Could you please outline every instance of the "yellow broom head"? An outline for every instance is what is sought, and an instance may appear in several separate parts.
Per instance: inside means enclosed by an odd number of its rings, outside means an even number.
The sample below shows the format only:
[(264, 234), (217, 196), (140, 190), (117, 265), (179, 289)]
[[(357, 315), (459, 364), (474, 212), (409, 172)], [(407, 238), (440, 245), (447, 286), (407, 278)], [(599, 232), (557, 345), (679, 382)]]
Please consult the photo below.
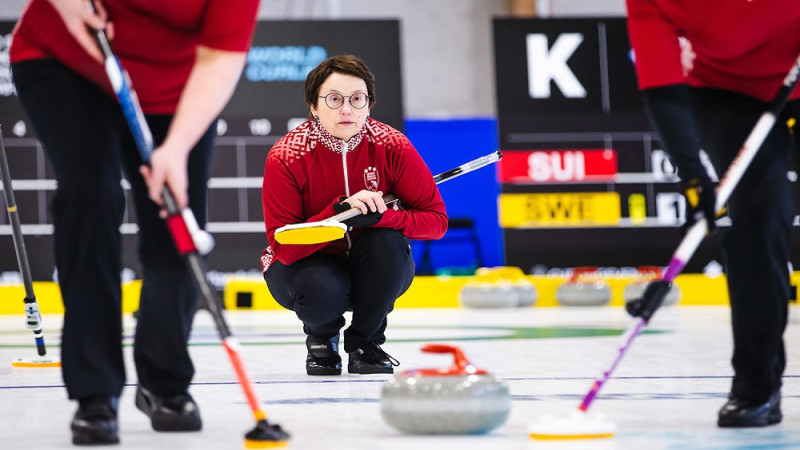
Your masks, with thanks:
[(603, 416), (595, 415), (590, 415), (581, 411), (575, 411), (572, 415), (565, 417), (560, 417), (545, 415), (539, 420), (530, 425), (528, 429), (529, 435), (532, 439), (543, 440), (558, 440), (591, 439), (608, 438), (613, 437), (616, 430), (616, 425), (612, 422), (606, 421)]
[(31, 358), (21, 358), (16, 360), (11, 363), (13, 367), (26, 368), (36, 368), (57, 367), (61, 367), (61, 363), (59, 358), (57, 358), (46, 356), (38, 356)]
[(347, 230), (347, 226), (339, 222), (333, 221), (323, 221), (319, 222), (287, 225), (276, 230), (274, 237), (279, 244), (315, 244), (333, 241), (342, 238)]

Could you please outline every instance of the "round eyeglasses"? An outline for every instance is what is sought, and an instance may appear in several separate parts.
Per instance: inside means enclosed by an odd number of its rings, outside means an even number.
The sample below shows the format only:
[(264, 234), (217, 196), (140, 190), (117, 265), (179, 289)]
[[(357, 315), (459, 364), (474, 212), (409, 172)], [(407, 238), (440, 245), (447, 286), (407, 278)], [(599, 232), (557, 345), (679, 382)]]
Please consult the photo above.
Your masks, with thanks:
[(370, 96), (364, 93), (357, 93), (347, 96), (335, 93), (331, 93), (324, 96), (318, 96), (325, 99), (325, 104), (332, 109), (339, 109), (344, 104), (344, 100), (347, 98), (352, 108), (361, 109), (367, 105)]

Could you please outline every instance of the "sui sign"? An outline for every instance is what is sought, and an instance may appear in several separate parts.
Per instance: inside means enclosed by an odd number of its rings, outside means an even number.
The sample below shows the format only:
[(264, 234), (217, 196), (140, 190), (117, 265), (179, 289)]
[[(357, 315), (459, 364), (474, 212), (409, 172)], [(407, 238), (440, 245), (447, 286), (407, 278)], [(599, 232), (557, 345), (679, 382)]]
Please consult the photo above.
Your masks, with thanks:
[(546, 150), (524, 151), (506, 151), (500, 163), (500, 177), (502, 183), (553, 183), (572, 182), (613, 181), (617, 173), (617, 153), (611, 149), (586, 149), (584, 150)]

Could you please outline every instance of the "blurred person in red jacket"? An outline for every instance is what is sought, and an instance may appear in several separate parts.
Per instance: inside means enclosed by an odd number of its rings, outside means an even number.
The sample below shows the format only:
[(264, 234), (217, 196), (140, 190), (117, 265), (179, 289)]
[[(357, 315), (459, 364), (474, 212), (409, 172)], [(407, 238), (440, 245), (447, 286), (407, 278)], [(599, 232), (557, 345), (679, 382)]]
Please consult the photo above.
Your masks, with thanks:
[[(707, 152), (717, 173), (723, 173), (737, 154), (748, 135), (779, 89), (785, 76), (800, 54), (800, 3), (795, 0), (754, 1), (748, 0), (627, 0), (629, 32), (638, 79), (648, 112), (666, 150), (677, 167), (687, 205), (686, 218), (689, 225), (704, 216), (712, 230), (717, 216), (715, 186), (698, 156), (701, 148)], [(789, 280), (790, 235), (795, 207), (787, 174), (792, 131), (786, 123), (800, 112), (800, 91), (795, 90), (785, 111), (771, 131), (729, 200), (727, 208), (732, 224), (724, 234), (725, 266), (730, 297), (734, 348), (732, 359), (734, 375), (727, 402), (718, 413), (718, 427), (750, 427), (777, 424), (783, 419), (780, 407), (782, 378), (786, 363), (783, 336), (786, 327), (791, 286)]]
[[(198, 297), (191, 275), (177, 251), (164, 221), (159, 217), (161, 193), (168, 183), (180, 207), (190, 206), (202, 228), (206, 219), (206, 196), (215, 132), (215, 119), (231, 97), (243, 67), (255, 25), (259, 0), (182, 0), (155, 2), (140, 0), (97, 0), (91, 13), (85, 0), (30, 0), (16, 26), (10, 50), (13, 77), (18, 95), (55, 172), (58, 187), (52, 203), (56, 266), (65, 309), (61, 354), (64, 379), (69, 398), (80, 402), (71, 426), (73, 443), (80, 445), (118, 443), (117, 403), (126, 379), (122, 346), (121, 295), (121, 226), (126, 205), (121, 182), (123, 172), (130, 184), (139, 230), (139, 254), (144, 269), (133, 356), (138, 380), (135, 405), (149, 416), (156, 431), (194, 431), (203, 427), (199, 411), (187, 389), (195, 371), (186, 346)], [(92, 34), (104, 28), (122, 65), (128, 71), (156, 143), (149, 168), (144, 165), (104, 71), (102, 56)]]

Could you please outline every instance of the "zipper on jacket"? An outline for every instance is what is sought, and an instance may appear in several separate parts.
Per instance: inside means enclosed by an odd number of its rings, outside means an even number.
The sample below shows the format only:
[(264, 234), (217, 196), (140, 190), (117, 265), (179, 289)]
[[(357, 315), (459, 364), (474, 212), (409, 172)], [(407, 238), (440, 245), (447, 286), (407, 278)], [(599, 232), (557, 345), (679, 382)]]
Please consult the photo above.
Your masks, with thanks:
[[(342, 152), (342, 161), (345, 187), (346, 197), (350, 197), (349, 183), (349, 179), (347, 165), (347, 152)], [(349, 226), (347, 231), (345, 233), (345, 237), (348, 243), (348, 254), (349, 256), (349, 251), (352, 247), (352, 242), (349, 233)]]
[(347, 153), (343, 151), (342, 156), (342, 161), (345, 187), (346, 197), (348, 197), (351, 195), (349, 189), (349, 179), (346, 158), (347, 160)]

